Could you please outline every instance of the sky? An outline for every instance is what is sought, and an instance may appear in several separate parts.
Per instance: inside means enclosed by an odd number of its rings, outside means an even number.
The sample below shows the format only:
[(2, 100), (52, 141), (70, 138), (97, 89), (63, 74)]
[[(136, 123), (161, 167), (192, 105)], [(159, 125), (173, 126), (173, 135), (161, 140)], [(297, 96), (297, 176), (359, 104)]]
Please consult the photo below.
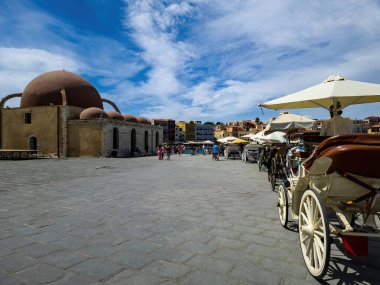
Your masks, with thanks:
[[(64, 69), (80, 75), (94, 85), (102, 96), (116, 103), (121, 112), (149, 118), (171, 118), (177, 120), (221, 121), (248, 120), (258, 117), (264, 121), (277, 116), (280, 112), (257, 107), (261, 103), (286, 95), (320, 83), (332, 74), (339, 74), (348, 79), (380, 84), (380, 1), (370, 0), (286, 0), (177, 0), (64, 0), (0, 0), (0, 97), (23, 91), (26, 85), (35, 77), (45, 72)], [(380, 103), (348, 106), (343, 114), (352, 118), (362, 118), (372, 115), (380, 115)], [(320, 108), (289, 110), (294, 113), (320, 119), (328, 118), (328, 112)], [(11, 99), (7, 105), (19, 107), (19, 99)], [(112, 106), (104, 105), (109, 111)]]

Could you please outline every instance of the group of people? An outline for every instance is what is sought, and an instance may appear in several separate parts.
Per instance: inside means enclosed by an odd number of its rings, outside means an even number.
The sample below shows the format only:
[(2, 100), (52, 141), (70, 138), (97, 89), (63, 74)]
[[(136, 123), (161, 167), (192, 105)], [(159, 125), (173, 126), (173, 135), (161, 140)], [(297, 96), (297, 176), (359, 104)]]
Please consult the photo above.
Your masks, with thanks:
[(171, 145), (158, 145), (156, 153), (157, 151), (158, 160), (163, 160), (165, 155), (167, 160), (170, 160), (171, 152), (172, 154), (172, 149)]
[(156, 150), (157, 156), (158, 156), (158, 160), (163, 160), (165, 156), (166, 160), (170, 160), (171, 155), (173, 152), (173, 151), (177, 152), (180, 156), (182, 155), (185, 147), (182, 145), (180, 145), (173, 147), (169, 144), (165, 145), (159, 145)]

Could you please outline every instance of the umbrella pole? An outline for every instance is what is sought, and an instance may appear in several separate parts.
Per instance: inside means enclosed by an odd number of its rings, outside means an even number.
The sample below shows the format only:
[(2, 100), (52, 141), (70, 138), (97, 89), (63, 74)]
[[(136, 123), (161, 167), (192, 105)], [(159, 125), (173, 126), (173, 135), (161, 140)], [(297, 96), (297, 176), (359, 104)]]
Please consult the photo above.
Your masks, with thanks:
[[(336, 116), (338, 111), (337, 108), (337, 101), (335, 97), (331, 98), (333, 99), (333, 117), (335, 117)], [(333, 126), (334, 130), (334, 137), (336, 134), (336, 125), (334, 122)]]

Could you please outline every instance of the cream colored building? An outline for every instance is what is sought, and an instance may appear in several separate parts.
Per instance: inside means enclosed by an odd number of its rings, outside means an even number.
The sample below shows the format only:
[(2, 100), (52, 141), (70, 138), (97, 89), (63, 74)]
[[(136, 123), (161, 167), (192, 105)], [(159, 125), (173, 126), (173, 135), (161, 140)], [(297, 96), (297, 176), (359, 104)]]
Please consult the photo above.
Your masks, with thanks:
[[(12, 94), (4, 97), (0, 102), (0, 150), (35, 150), (55, 157), (80, 156), (128, 157), (154, 154), (157, 146), (162, 143), (163, 135), (162, 127), (151, 125), (148, 119), (127, 114), (121, 115), (116, 105), (111, 101), (101, 98), (96, 89), (87, 81), (79, 76), (67, 71), (51, 71), (37, 77), (28, 84), (22, 93)], [(16, 97), (21, 97), (20, 107), (12, 108), (4, 108), (8, 100)], [(103, 103), (109, 103), (115, 111), (104, 112)]]

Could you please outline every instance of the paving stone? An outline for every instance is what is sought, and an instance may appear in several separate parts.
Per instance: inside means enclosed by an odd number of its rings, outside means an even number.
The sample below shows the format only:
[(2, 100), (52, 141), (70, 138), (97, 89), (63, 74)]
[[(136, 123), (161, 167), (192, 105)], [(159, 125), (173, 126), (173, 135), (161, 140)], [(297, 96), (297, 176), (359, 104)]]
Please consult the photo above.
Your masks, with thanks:
[(8, 238), (13, 236), (15, 234), (12, 234), (12, 233), (8, 231), (4, 231), (0, 230), (0, 240), (3, 239)]
[(28, 268), (16, 274), (29, 282), (34, 283), (41, 284), (55, 281), (61, 278), (66, 273), (62, 270), (47, 264), (38, 264), (38, 265)]
[(247, 247), (247, 243), (244, 242), (239, 240), (226, 238), (220, 237), (215, 237), (215, 238), (211, 240), (208, 244), (217, 248), (225, 248), (238, 249), (242, 249)]
[(206, 255), (196, 255), (188, 261), (185, 263), (188, 265), (196, 268), (200, 270), (207, 271), (215, 272), (219, 273), (226, 274), (235, 266), (236, 262), (230, 260), (214, 258)]
[(238, 281), (223, 275), (210, 272), (202, 271), (196, 271), (191, 273), (190, 273), (188, 277), (183, 281), (182, 280), (181, 284), (186, 285), (229, 285), (238, 284)]
[(14, 236), (12, 237), (11, 237), (3, 239), (0, 240), (0, 247), (5, 249), (12, 250), (21, 247), (29, 245), (35, 243), (33, 240), (27, 239), (22, 237)]
[(164, 261), (155, 261), (150, 265), (146, 268), (143, 270), (163, 277), (172, 278), (178, 278), (182, 276), (183, 276), (191, 271), (191, 268), (187, 266), (177, 264)]
[(207, 233), (214, 235), (215, 236), (228, 238), (232, 238), (232, 239), (237, 237), (241, 234), (239, 232), (226, 229), (216, 228), (215, 228), (211, 230)]
[(96, 281), (86, 276), (74, 273), (70, 273), (66, 275), (59, 280), (53, 283), (55, 285), (91, 285), (99, 285), (103, 283), (101, 283)]
[(161, 283), (165, 281), (165, 279), (159, 276), (146, 273), (139, 273), (129, 276), (127, 276), (123, 279), (117, 279), (115, 280), (111, 279), (104, 284), (111, 285), (144, 285), (150, 285), (163, 284)]
[(42, 262), (50, 264), (63, 269), (66, 269), (85, 260), (89, 258), (89, 256), (84, 255), (77, 252), (73, 252), (64, 250), (60, 251), (59, 251), (51, 253), (45, 256), (40, 259)]
[(19, 248), (14, 251), (16, 251), (25, 255), (37, 258), (59, 250), (61, 249), (59, 247), (47, 244), (39, 243), (34, 243), (34, 244)]
[(38, 263), (36, 259), (23, 255), (16, 253), (13, 254), (0, 257), (0, 270), (2, 270), (10, 272), (15, 272), (19, 271), (28, 267), (30, 267)]
[[(231, 271), (230, 275), (236, 279), (251, 282), (254, 284), (266, 285), (272, 285), (281, 284), (281, 279), (282, 281), (281, 275), (274, 273), (271, 271), (260, 269), (258, 269), (255, 265), (251, 264), (252, 265), (246, 264), (239, 264)], [(270, 269), (272, 268), (267, 268)]]
[(90, 256), (95, 257), (107, 257), (112, 255), (122, 250), (124, 248), (121, 246), (115, 246), (103, 244), (92, 244), (94, 245), (90, 245), (84, 248), (79, 249), (78, 251)]
[(168, 247), (163, 247), (150, 254), (153, 258), (158, 260), (158, 259), (167, 261), (175, 263), (182, 263), (191, 258), (191, 257), (195, 254), (189, 251), (176, 249)]
[(51, 231), (45, 231), (47, 232), (43, 232), (30, 236), (31, 239), (39, 242), (43, 242), (50, 243), (64, 239), (67, 236), (63, 234)]
[(69, 237), (62, 239), (58, 240), (52, 244), (68, 250), (76, 250), (87, 246), (91, 243), (87, 240), (82, 238), (74, 237)]
[(116, 274), (122, 270), (122, 267), (117, 264), (103, 259), (93, 258), (94, 259), (89, 259), (82, 262), (70, 268), (70, 270), (78, 273), (86, 275), (98, 281), (100, 281)]
[(188, 241), (182, 244), (177, 247), (178, 249), (183, 250), (197, 254), (209, 254), (213, 252), (217, 247), (216, 245), (210, 244), (201, 243), (199, 242)]
[(106, 284), (126, 284), (127, 281), (126, 280), (133, 275), (136, 275), (136, 271), (131, 270), (127, 269), (125, 269), (118, 273), (106, 281)]
[(5, 285), (20, 285), (24, 284), (24, 282), (4, 272), (0, 271), (0, 284)]
[(120, 248), (127, 250), (131, 252), (137, 252), (142, 254), (146, 254), (151, 253), (155, 251), (161, 247), (161, 245), (149, 242), (143, 241), (134, 240), (130, 240), (120, 245)]
[(113, 255), (108, 257), (107, 259), (120, 264), (125, 265), (132, 269), (140, 269), (144, 267), (156, 259), (155, 257), (149, 255), (137, 253), (134, 251), (123, 250)]
[(75, 237), (80, 237), (86, 239), (88, 239), (94, 237), (97, 233), (97, 231), (92, 229), (76, 229), (69, 232), (67, 233), (70, 235), (77, 236)]

